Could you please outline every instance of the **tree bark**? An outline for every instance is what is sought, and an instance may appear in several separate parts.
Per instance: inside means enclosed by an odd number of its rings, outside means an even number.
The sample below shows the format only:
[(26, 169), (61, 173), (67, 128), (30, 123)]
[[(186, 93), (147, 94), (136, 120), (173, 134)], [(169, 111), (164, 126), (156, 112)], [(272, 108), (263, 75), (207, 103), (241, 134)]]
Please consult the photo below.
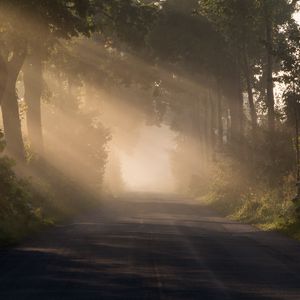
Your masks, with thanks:
[(244, 119), (243, 112), (243, 95), (242, 91), (240, 74), (241, 73), (237, 72), (236, 77), (233, 83), (232, 92), (232, 98), (229, 102), (230, 107), (231, 125), (231, 143), (233, 147), (238, 149), (241, 145), (243, 133), (243, 123)]
[(25, 161), (25, 152), (24, 145), (22, 137), (21, 124), (19, 113), (18, 98), (16, 90), (16, 82), (20, 71), (25, 59), (26, 54), (26, 50), (23, 49), (18, 51), (14, 51), (13, 57), (11, 59), (6, 65), (7, 67), (8, 77), (3, 98), (2, 107), (1, 105), (2, 111), (3, 121), (6, 144), (7, 144), (6, 151), (14, 158), (18, 161)]
[(265, 19), (266, 41), (266, 51), (267, 59), (265, 71), (266, 73), (266, 78), (267, 82), (266, 83), (267, 97), (266, 102), (268, 110), (268, 126), (270, 133), (273, 133), (275, 129), (275, 114), (274, 105), (275, 101), (274, 100), (273, 77), (273, 32), (272, 19), (270, 15), (270, 10), (266, 2), (264, 7), (265, 13)]
[(244, 73), (246, 81), (248, 98), (249, 106), (250, 111), (251, 121), (253, 136), (255, 138), (257, 130), (257, 114), (254, 102), (253, 91), (253, 83), (252, 74), (250, 68), (248, 56), (246, 52), (244, 54)]
[(222, 149), (223, 145), (223, 136), (224, 132), (223, 127), (223, 122), (222, 115), (223, 117), (222, 110), (222, 97), (220, 87), (218, 87), (217, 90), (217, 124), (218, 138), (218, 142), (217, 142), (219, 150), (220, 149)]
[(214, 161), (216, 157), (216, 136), (215, 132), (216, 128), (216, 117), (215, 98), (212, 94), (212, 90), (210, 93), (209, 101), (210, 111), (209, 109), (210, 115), (210, 147), (211, 151), (210, 156), (212, 159)]
[(209, 141), (210, 143), (209, 136), (210, 133), (209, 128), (210, 123), (209, 108), (209, 90), (207, 90), (204, 97), (203, 102), (203, 113), (204, 111), (202, 123), (203, 129), (203, 141), (202, 141), (204, 152), (203, 150), (203, 154), (204, 168), (206, 168), (208, 164), (209, 158), (209, 150), (210, 152)]
[(0, 56), (0, 106), (1, 106), (3, 99), (3, 97), (7, 83), (8, 77), (7, 67), (5, 61), (1, 55)]
[(40, 55), (36, 55), (28, 59), (25, 65), (24, 70), (24, 79), (25, 95), (25, 99), (27, 106), (27, 123), (28, 137), (32, 150), (40, 155), (42, 155), (44, 151), (43, 139), (42, 128), (41, 105), (42, 87), (43, 82), (42, 73), (42, 61)]

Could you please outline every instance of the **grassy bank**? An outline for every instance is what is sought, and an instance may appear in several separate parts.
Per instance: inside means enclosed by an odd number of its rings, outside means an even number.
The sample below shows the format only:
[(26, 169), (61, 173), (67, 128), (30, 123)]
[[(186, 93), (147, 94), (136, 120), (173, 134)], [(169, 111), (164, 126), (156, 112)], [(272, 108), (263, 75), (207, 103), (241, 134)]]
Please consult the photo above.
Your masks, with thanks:
[(226, 160), (216, 166), (212, 173), (213, 180), (208, 185), (208, 190), (206, 194), (199, 197), (201, 201), (220, 213), (225, 216), (235, 220), (255, 225), (264, 230), (273, 230), (281, 232), (291, 237), (300, 239), (300, 220), (296, 213), (296, 206), (292, 200), (295, 196), (296, 190), (295, 185), (296, 181), (293, 173), (287, 173), (283, 176), (279, 177), (272, 183), (263, 179), (263, 177), (257, 177), (257, 173), (252, 172), (249, 168), (245, 169), (240, 163), (232, 160)]

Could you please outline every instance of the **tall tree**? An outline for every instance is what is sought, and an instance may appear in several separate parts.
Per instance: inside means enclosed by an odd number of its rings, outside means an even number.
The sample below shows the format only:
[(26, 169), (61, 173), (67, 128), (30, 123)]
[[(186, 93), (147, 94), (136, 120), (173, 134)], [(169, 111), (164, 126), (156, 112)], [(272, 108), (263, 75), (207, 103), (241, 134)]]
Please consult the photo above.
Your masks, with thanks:
[(21, 68), (24, 62), (26, 55), (26, 47), (21, 47), (21, 45), (18, 49), (14, 49), (12, 56), (6, 61), (5, 66), (7, 72), (7, 76), (6, 83), (3, 95), (2, 110), (3, 123), (5, 132), (5, 137), (7, 144), (7, 149), (11, 155), (20, 160), (25, 160), (25, 154), (22, 136), (21, 127), (21, 123), (19, 114), (18, 99), (16, 88), (16, 82)]
[[(83, 16), (88, 13), (88, 6), (84, 5), (85, 1), (44, 1), (16, 1), (5, 1), (1, 3), (1, 12), (2, 22), (1, 27), (4, 27), (5, 37), (4, 35), (5, 53), (4, 59), (8, 73), (8, 78), (2, 105), (2, 111), (4, 123), (5, 136), (7, 141), (8, 149), (15, 158), (24, 159), (24, 146), (22, 140), (22, 136), (18, 110), (18, 105), (16, 93), (16, 80), (30, 49), (37, 50), (49, 45), (55, 38), (69, 38), (81, 32), (87, 34), (89, 25), (87, 21)], [(31, 119), (28, 129), (31, 137), (37, 134), (41, 137), (40, 110), (37, 106), (41, 104), (37, 100), (40, 87), (32, 84), (27, 87), (26, 97), (30, 94), (35, 98), (31, 100), (27, 99)], [(32, 65), (32, 69), (38, 67), (41, 63), (41, 53), (35, 53), (37, 67)], [(35, 83), (41, 83), (41, 79)], [(35, 91), (29, 91), (33, 87)], [(36, 139), (33, 143), (38, 143)], [(43, 148), (40, 144), (38, 148)], [(37, 41), (42, 43), (36, 44)], [(33, 115), (34, 113), (40, 116)]]
[[(25, 99), (28, 106), (27, 120), (29, 136), (34, 151), (41, 152), (43, 148), (40, 106), (42, 87), (42, 66), (48, 54), (46, 50), (54, 47), (58, 38), (70, 39), (75, 36), (89, 36), (91, 33), (96, 32), (103, 36), (102, 40), (116, 41), (120, 40), (136, 47), (142, 45), (149, 25), (156, 11), (156, 7), (152, 5), (147, 5), (142, 2), (137, 2), (133, 0), (120, 1), (116, 0), (112, 1), (94, 1), (77, 0), (65, 3), (64, 1), (58, 2), (59, 5), (53, 10), (51, 0), (49, 3), (50, 15), (54, 18), (56, 30), (52, 31), (53, 19), (48, 17), (49, 12), (47, 12), (48, 19), (41, 15), (39, 22), (47, 28), (47, 32), (39, 32), (35, 38), (30, 40), (30, 46), (28, 58), (28, 62), (24, 70), (25, 76)], [(77, 72), (84, 73), (78, 67)], [(77, 65), (74, 61), (69, 63)], [(31, 83), (35, 81), (34, 85)]]
[(274, 73), (277, 71), (276, 66), (281, 59), (276, 54), (276, 50), (278, 47), (278, 38), (281, 34), (281, 28), (288, 25), (291, 22), (293, 22), (293, 13), (295, 12), (297, 1), (277, 0), (258, 0), (258, 14), (257, 12), (258, 21), (264, 29), (261, 39), (263, 42), (265, 49), (265, 55), (262, 59), (263, 63), (263, 69), (265, 82), (266, 96), (265, 100), (268, 111), (268, 128), (272, 136), (275, 129), (275, 115), (274, 82)]

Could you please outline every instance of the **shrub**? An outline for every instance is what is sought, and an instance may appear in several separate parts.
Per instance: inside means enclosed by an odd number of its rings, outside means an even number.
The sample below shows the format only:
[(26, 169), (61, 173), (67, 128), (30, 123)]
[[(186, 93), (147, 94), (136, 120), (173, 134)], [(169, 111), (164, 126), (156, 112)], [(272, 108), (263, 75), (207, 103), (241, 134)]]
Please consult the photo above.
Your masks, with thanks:
[[(36, 205), (39, 198), (33, 189), (27, 181), (19, 179), (17, 177), (13, 170), (14, 163), (13, 160), (3, 155), (4, 146), (3, 133), (0, 131), (0, 147), (1, 151), (0, 164), (0, 244), (4, 244), (14, 242), (18, 240), (26, 234), (30, 230), (36, 229), (44, 223), (40, 212), (40, 208)], [(34, 197), (36, 201), (33, 201)]]

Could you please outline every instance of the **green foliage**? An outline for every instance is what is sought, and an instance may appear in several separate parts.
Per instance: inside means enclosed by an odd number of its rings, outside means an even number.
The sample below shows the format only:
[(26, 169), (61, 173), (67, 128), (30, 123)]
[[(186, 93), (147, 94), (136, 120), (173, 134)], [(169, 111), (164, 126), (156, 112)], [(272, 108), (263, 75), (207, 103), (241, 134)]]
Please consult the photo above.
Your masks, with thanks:
[[(46, 222), (45, 221), (40, 212), (41, 198), (27, 181), (18, 179), (13, 170), (14, 162), (10, 159), (2, 155), (0, 158), (0, 244), (4, 244), (14, 242), (21, 238), (30, 231), (34, 230)], [(1, 153), (4, 148), (3, 143), (2, 134), (0, 131), (0, 137)]]
[(209, 186), (209, 192), (202, 199), (206, 202), (210, 204), (219, 211), (220, 211), (226, 215), (229, 215), (235, 211), (235, 209), (241, 205), (241, 196), (245, 191), (248, 187), (247, 181), (245, 181), (245, 176), (241, 176), (241, 166), (239, 162), (231, 159), (228, 157), (223, 157), (215, 167), (214, 165), (212, 172), (213, 176), (211, 182)]
[[(280, 0), (170, 0), (166, 1), (118, 0), (5, 0), (0, 2), (1, 84), (6, 80), (5, 73), (14, 73), (10, 80), (15, 82), (25, 58), (33, 70), (39, 70), (24, 89), (42, 89), (42, 67), (56, 79), (48, 80), (49, 93), (43, 91), (45, 99), (54, 106), (42, 126), (55, 138), (47, 146), (47, 153), (57, 165), (51, 166), (40, 160), (28, 149), (30, 168), (35, 173), (30, 184), (17, 178), (13, 170), (13, 162), (6, 157), (0, 157), (0, 224), (2, 240), (16, 237), (48, 218), (57, 219), (80, 211), (87, 206), (86, 199), (94, 200), (92, 192), (101, 187), (107, 156), (106, 146), (111, 134), (100, 122), (99, 105), (102, 95), (98, 90), (116, 90), (121, 86), (148, 89), (149, 93), (127, 99), (122, 94), (124, 106), (133, 107), (144, 112), (153, 123), (160, 125), (167, 114), (172, 127), (182, 139), (173, 158), (184, 162), (178, 163), (175, 171), (181, 180), (181, 190), (203, 197), (209, 183), (209, 178), (214, 177), (208, 197), (218, 209), (239, 219), (268, 224), (294, 218), (292, 205), (295, 164), (291, 129), (298, 115), (300, 90), (299, 85), (300, 56), (299, 27), (292, 19), (296, 1)], [(274, 108), (272, 81), (277, 73), (276, 79), (285, 84), (283, 108), (278, 112), (275, 136), (268, 134), (266, 123)], [(247, 90), (253, 125), (250, 131), (246, 125), (247, 117), (243, 110), (243, 94)], [(0, 152), (4, 151), (3, 135), (0, 131)], [(39, 111), (41, 97), (37, 96), (35, 112)], [(49, 87), (56, 83), (56, 88)]]
[(226, 44), (223, 38), (214, 28), (210, 22), (203, 16), (192, 15), (192, 11), (197, 5), (197, 1), (192, 0), (186, 1), (171, 0), (167, 1), (160, 13), (157, 21), (150, 32), (148, 39), (148, 43), (151, 50), (151, 54), (163, 65), (170, 66), (170, 70), (175, 69), (177, 74), (183, 71), (195, 75), (201, 76), (201, 82), (209, 83), (207, 79), (219, 72), (226, 70), (227, 77), (229, 73), (228, 70), (230, 67), (228, 53), (226, 53)]
[[(178, 74), (184, 70), (197, 76), (191, 78), (204, 86), (195, 96), (187, 89), (180, 92), (181, 101), (177, 101), (179, 88), (171, 90), (171, 107), (174, 115), (174, 128), (184, 142), (179, 141), (175, 156), (175, 175), (183, 185), (182, 189), (211, 203), (216, 209), (241, 220), (277, 226), (295, 222), (295, 207), (292, 202), (296, 192), (295, 181), (296, 168), (295, 153), (295, 124), (299, 119), (299, 27), (292, 16), (297, 10), (296, 1), (278, 0), (205, 0), (197, 1), (193, 15), (185, 9), (195, 2), (171, 0), (166, 4), (151, 37), (155, 54), (162, 57)], [(274, 88), (277, 81), (284, 84), (279, 87), (285, 91), (279, 96), (279, 89)], [(209, 186), (208, 195), (202, 196), (208, 191), (205, 186)], [(202, 71), (206, 78), (200, 78)], [(191, 90), (197, 91), (191, 84)]]
[[(295, 185), (296, 181), (294, 168), (291, 164), (291, 156), (293, 156), (292, 145), (287, 142), (277, 146), (280, 148), (274, 149), (273, 156), (276, 157), (271, 166), (269, 158), (269, 145), (267, 141), (264, 142), (260, 141), (259, 158), (248, 160), (240, 160), (237, 158), (223, 157), (214, 167), (214, 174), (209, 193), (202, 198), (213, 207), (224, 214), (238, 220), (257, 224), (267, 229), (281, 229), (297, 221), (295, 211), (295, 207), (292, 201), (295, 195)], [(288, 140), (289, 136), (287, 132), (281, 136)]]
[(156, 18), (157, 12), (159, 9), (159, 5), (143, 3), (146, 1), (126, 0), (103, 0), (101, 1), (96, 1), (94, 8), (96, 13), (95, 24), (97, 32), (98, 30), (115, 45), (124, 46), (124, 41), (132, 50), (132, 47), (136, 51), (145, 45), (145, 38), (153, 23)]
[[(36, 206), (39, 214), (46, 222), (51, 223), (63, 222), (79, 214), (89, 211), (99, 204), (99, 191), (97, 194), (84, 184), (67, 175), (61, 170), (55, 167), (47, 162), (42, 160), (38, 160), (30, 167), (33, 171), (33, 176), (30, 181), (36, 195), (40, 197), (41, 201), (37, 203), (34, 200), (34, 205)], [(89, 174), (83, 174), (84, 175), (89, 176)]]
[[(14, 164), (14, 160), (2, 155), (0, 158), (0, 245), (5, 245), (18, 242), (27, 235), (39, 230), (44, 227), (56, 222), (61, 221), (90, 209), (99, 204), (99, 194), (95, 195), (91, 189), (84, 184), (80, 184), (76, 181), (42, 160), (33, 159), (30, 163), (30, 172), (33, 176), (26, 180), (18, 178), (13, 170)], [(91, 165), (85, 166), (91, 170), (81, 168), (86, 172), (87, 181), (92, 178), (94, 181), (89, 183), (93, 186), (102, 182), (102, 178), (106, 157), (102, 147), (94, 151), (92, 148), (87, 155), (97, 155), (93, 158), (94, 163), (99, 164), (100, 169)], [(0, 138), (0, 144), (5, 143)], [(99, 141), (95, 145), (99, 145)]]
[[(226, 175), (222, 172), (216, 177), (210, 193), (204, 198), (207, 201), (217, 210), (236, 219), (252, 223), (267, 225), (271, 226), (280, 222), (290, 222), (291, 220), (295, 220), (294, 207), (291, 200), (294, 196), (295, 190), (295, 178), (291, 174), (283, 178), (280, 186), (275, 186), (271, 187), (266, 183), (258, 183), (252, 178), (246, 178), (236, 169), (231, 173), (229, 169), (225, 169)], [(227, 181), (224, 177), (230, 176), (231, 175), (233, 179)], [(239, 175), (240, 181), (234, 179)]]

